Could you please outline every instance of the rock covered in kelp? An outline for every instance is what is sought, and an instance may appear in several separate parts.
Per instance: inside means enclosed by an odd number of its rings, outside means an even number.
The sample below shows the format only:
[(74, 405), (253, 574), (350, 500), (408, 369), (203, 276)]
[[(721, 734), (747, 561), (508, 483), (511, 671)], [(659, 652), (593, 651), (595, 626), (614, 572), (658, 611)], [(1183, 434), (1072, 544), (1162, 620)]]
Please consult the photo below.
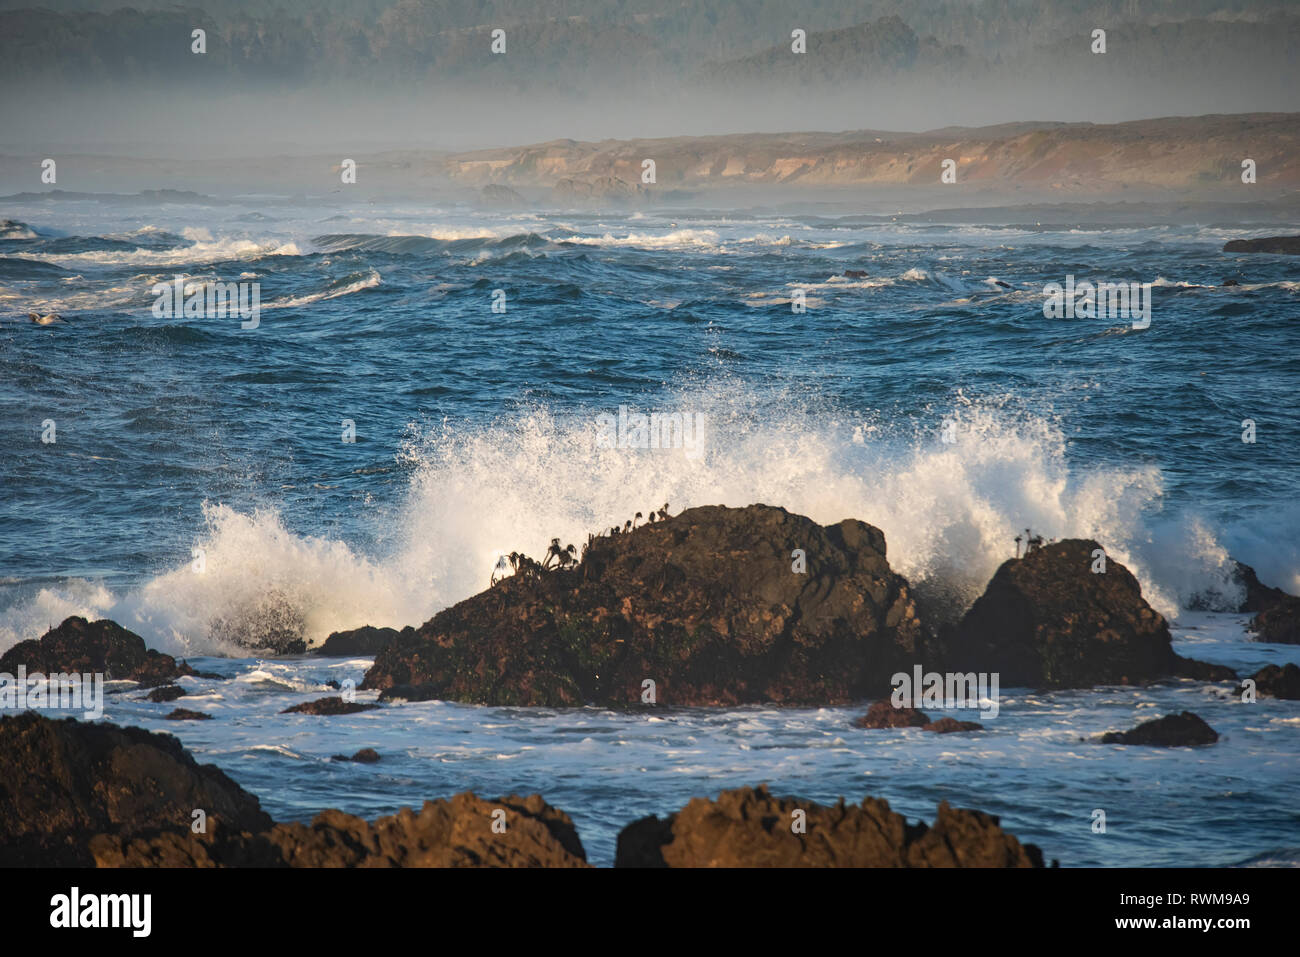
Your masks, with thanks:
[(19, 642), (0, 657), (0, 672), (15, 674), (19, 665), (24, 665), (28, 673), (54, 674), (58, 673), (103, 674), (106, 680), (134, 680), (145, 686), (165, 685), (180, 677), (196, 675), (188, 665), (160, 652), (146, 648), (144, 639), (107, 619), (90, 622), (81, 617), (71, 616), (39, 638)]
[(1202, 719), (1192, 712), (1185, 711), (1175, 715), (1170, 715), (1142, 723), (1129, 731), (1105, 733), (1101, 738), (1101, 743), (1167, 747), (1201, 746), (1216, 743), (1219, 735)]
[(978, 811), (953, 809), (946, 802), (940, 805), (934, 826), (910, 825), (883, 800), (867, 797), (857, 807), (841, 801), (832, 808), (792, 798), (775, 798), (763, 787), (723, 791), (716, 800), (697, 798), (664, 820), (651, 816), (628, 825), (618, 837), (615, 867), (1042, 867), (1042, 855), (1034, 845), (1024, 845), (1000, 828), (998, 818)]
[(746, 703), (821, 704), (850, 701), (887, 690), (891, 673), (922, 659), (925, 637), (907, 581), (889, 569), (882, 532), (854, 519), (825, 527), (779, 508), (756, 505), (744, 508), (700, 507), (624, 534), (594, 538), (576, 569), (510, 577), (480, 594), (443, 611), (412, 633), (405, 633), (381, 650), (361, 687), (381, 690), (398, 685), (433, 685), (441, 698), (494, 705), (571, 706), (590, 703), (616, 707), (639, 706), (650, 694), (659, 705), (731, 705)]

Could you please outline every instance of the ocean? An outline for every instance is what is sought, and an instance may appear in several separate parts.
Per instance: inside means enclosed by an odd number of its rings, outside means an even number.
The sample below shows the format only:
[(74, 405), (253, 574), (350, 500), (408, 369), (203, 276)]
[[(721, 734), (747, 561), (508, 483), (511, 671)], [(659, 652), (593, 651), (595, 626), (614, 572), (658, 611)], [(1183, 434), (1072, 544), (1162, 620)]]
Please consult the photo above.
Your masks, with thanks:
[[(304, 819), (329, 806), (369, 816), (470, 788), (485, 796), (536, 791), (572, 815), (593, 862), (609, 864), (620, 827), (724, 788), (768, 782), (773, 791), (824, 801), (882, 796), (910, 817), (931, 820), (939, 800), (1000, 814), (1006, 828), (1067, 866), (1300, 863), (1300, 702), (1240, 703), (1223, 683), (1051, 692), (1003, 688), (1000, 716), (974, 736), (854, 729), (864, 708), (665, 709), (658, 716), (420, 703), (330, 719), (277, 712), (367, 668), (367, 659), (258, 659), (223, 640), (215, 622), (264, 618), (317, 642), (336, 629), (415, 624), (486, 587), (497, 555), (516, 550), (542, 556), (552, 536), (570, 542), (661, 506), (776, 504), (826, 523), (857, 517), (885, 531), (891, 565), (939, 606), (970, 604), (1027, 527), (1049, 538), (1093, 537), (1139, 578), (1148, 601), (1171, 620), (1179, 653), (1247, 670), (1300, 659), (1300, 647), (1250, 642), (1229, 574), (1229, 556), (1252, 565), (1265, 583), (1300, 593), (1300, 326), (1300, 280), (1292, 257), (1221, 253), (1225, 240), (1261, 234), (1243, 223), (1078, 224), (1012, 214), (1005, 222), (926, 222), (828, 206), (536, 213), (396, 202), (323, 206), (254, 196), (205, 205), (66, 200), (9, 204), (0, 213), (13, 221), (0, 246), (0, 651), (75, 614), (112, 618), (158, 648), (234, 680), (181, 682), (215, 722), (163, 722), (171, 706), (112, 696), (105, 718), (177, 734), (199, 759), (220, 764), (277, 819)], [(1045, 318), (1044, 287), (1074, 281), (1150, 283), (1150, 327), (1119, 317)], [(1080, 738), (1183, 708), (1196, 711), (1224, 736), (1214, 748), (1170, 752), (1089, 744)], [(262, 312), (254, 329), (234, 317), (156, 316), (155, 285), (257, 282)], [(605, 447), (598, 419), (622, 413), (703, 415), (703, 450)], [(330, 762), (363, 746), (384, 755), (376, 766)], [(25, 318), (32, 309), (67, 321), (39, 327)], [(1107, 809), (1107, 833), (1093, 833), (1093, 810)]]

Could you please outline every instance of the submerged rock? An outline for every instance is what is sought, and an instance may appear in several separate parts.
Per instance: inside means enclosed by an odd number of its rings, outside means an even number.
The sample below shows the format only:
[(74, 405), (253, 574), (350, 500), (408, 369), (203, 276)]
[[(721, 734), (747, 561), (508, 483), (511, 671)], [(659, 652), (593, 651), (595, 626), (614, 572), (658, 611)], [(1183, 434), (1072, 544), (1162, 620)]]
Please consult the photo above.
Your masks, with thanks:
[(165, 685), (152, 690), (145, 696), (148, 701), (156, 703), (163, 703), (175, 700), (187, 694), (186, 690), (182, 687), (177, 685)]
[(378, 704), (347, 701), (340, 696), (330, 696), (301, 703), (282, 710), (281, 714), (299, 713), (317, 715), (337, 715), (350, 714), (379, 708)]
[(440, 698), (493, 705), (638, 707), (649, 692), (662, 705), (811, 704), (843, 703), (886, 691), (892, 673), (918, 660), (926, 642), (907, 581), (889, 569), (882, 532), (854, 519), (825, 527), (779, 508), (756, 505), (744, 508), (700, 507), (625, 534), (594, 538), (576, 569), (515, 576), (442, 612), (381, 650), (360, 687), (383, 690), (400, 685), (432, 685)]
[[(859, 806), (846, 805), (843, 799), (833, 808), (791, 798), (775, 798), (762, 786), (723, 791), (716, 800), (694, 798), (680, 811), (662, 820), (653, 816), (631, 823), (618, 837), (615, 867), (1042, 867), (1042, 854), (1034, 845), (1024, 845), (1000, 828), (998, 818), (978, 811), (954, 809), (942, 802), (934, 826), (910, 825), (883, 800), (866, 797)], [(805, 832), (797, 833), (795, 825), (801, 822)]]
[(351, 757), (344, 755), (335, 755), (330, 759), (334, 761), (365, 763), (376, 763), (381, 759), (379, 753), (372, 748), (363, 748), (354, 753)]
[(940, 734), (983, 730), (983, 725), (976, 722), (966, 721), (960, 721), (951, 717), (943, 717), (937, 720), (923, 725), (922, 730)]
[[(1293, 663), (1289, 663), (1284, 666), (1268, 665), (1250, 677), (1254, 681), (1256, 694), (1289, 700), (1300, 700), (1300, 667)], [(1245, 691), (1243, 687), (1238, 689), (1238, 693)]]
[(1100, 739), (1103, 744), (1122, 744), (1167, 747), (1199, 746), (1212, 744), (1218, 741), (1218, 735), (1203, 719), (1191, 712), (1185, 711), (1180, 714), (1167, 716), (1142, 723), (1129, 731), (1105, 733)]
[(1065, 540), (1031, 551), (1023, 558), (1007, 560), (997, 571), (987, 588), (948, 637), (953, 671), (999, 672), (1001, 686), (1073, 688), (1107, 684), (1134, 684), (1190, 671), (1231, 676), (1231, 670), (1180, 658), (1173, 652), (1167, 621), (1145, 602), (1137, 579), (1118, 561), (1107, 559), (1104, 572), (1093, 573), (1094, 553), (1101, 547), (1092, 540)]
[(873, 702), (867, 713), (853, 721), (856, 727), (868, 729), (884, 729), (902, 727), (923, 727), (932, 720), (922, 711), (909, 707), (897, 707), (888, 699)]
[(0, 866), (85, 866), (92, 863), (89, 840), (97, 834), (129, 836), (173, 828), (188, 833), (195, 808), (237, 830), (262, 830), (273, 823), (257, 802), (215, 766), (198, 764), (173, 736), (110, 724), (49, 719), (33, 712), (0, 718)]
[(1223, 252), (1288, 254), (1300, 255), (1300, 236), (1279, 236), (1248, 239), (1227, 240), (1223, 248)]
[(212, 720), (213, 716), (209, 714), (182, 708), (176, 708), (165, 716), (165, 720)]
[(311, 652), (315, 655), (325, 657), (366, 657), (374, 655), (399, 635), (398, 630), (391, 628), (379, 628), (367, 625), (350, 631), (335, 632), (329, 635), (323, 643)]
[(106, 619), (91, 622), (73, 615), (38, 639), (30, 639), (16, 644), (0, 657), (0, 671), (15, 675), (19, 665), (24, 665), (29, 675), (37, 672), (48, 675), (58, 673), (102, 673), (106, 680), (134, 680), (147, 687), (165, 685), (182, 676), (192, 676), (196, 673), (184, 662), (178, 663), (171, 656), (146, 648), (143, 638)]

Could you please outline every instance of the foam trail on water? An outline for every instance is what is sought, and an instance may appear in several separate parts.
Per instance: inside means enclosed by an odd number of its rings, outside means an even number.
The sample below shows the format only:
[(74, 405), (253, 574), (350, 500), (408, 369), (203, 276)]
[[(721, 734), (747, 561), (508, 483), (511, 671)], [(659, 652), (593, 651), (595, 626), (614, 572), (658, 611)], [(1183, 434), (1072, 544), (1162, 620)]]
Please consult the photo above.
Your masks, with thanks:
[[(715, 381), (637, 405), (631, 412), (705, 413), (704, 450), (601, 448), (596, 416), (616, 406), (563, 415), (536, 404), (487, 424), (414, 427), (400, 455), (413, 469), (404, 499), (380, 515), (361, 514), (356, 521), (378, 523), (382, 549), (363, 555), (341, 541), (294, 534), (275, 511), (240, 512), (218, 503), (205, 506), (205, 528), (197, 538), (206, 566), (200, 575), (187, 563), (119, 597), (84, 581), (48, 588), (0, 615), (0, 647), (33, 636), (72, 613), (109, 616), (172, 653), (232, 652), (212, 624), (283, 611), (312, 643), (344, 627), (420, 624), (439, 610), (486, 588), (497, 554), (518, 550), (541, 558), (552, 536), (581, 547), (587, 535), (669, 503), (672, 514), (696, 505), (779, 505), (825, 524), (856, 517), (885, 531), (891, 565), (924, 590), (963, 608), (976, 598), (998, 566), (1013, 554), (1015, 535), (1027, 527), (1048, 538), (1093, 537), (1138, 577), (1150, 604), (1170, 618), (1197, 593), (1218, 593), (1228, 605), (1234, 598), (1222, 536), (1199, 516), (1164, 513), (1162, 476), (1156, 466), (1080, 468), (1067, 462), (1065, 437), (1055, 420), (999, 402), (955, 400), (949, 408), (904, 415), (830, 409), (814, 397)], [(1295, 565), (1272, 576), (1284, 587), (1294, 581)], [(954, 423), (955, 443), (940, 440), (943, 420)]]

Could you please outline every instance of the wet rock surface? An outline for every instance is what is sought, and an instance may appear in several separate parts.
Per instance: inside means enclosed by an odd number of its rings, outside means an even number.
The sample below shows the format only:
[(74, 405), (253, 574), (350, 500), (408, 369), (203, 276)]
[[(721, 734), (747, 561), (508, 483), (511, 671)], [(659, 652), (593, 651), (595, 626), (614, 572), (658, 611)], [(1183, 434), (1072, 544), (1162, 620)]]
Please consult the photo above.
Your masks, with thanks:
[(397, 629), (365, 626), (351, 631), (332, 632), (321, 645), (313, 650), (312, 654), (323, 657), (368, 657), (376, 654), (386, 645), (399, 636)]
[(168, 655), (146, 648), (144, 639), (107, 619), (90, 622), (81, 617), (71, 616), (39, 638), (19, 642), (0, 657), (0, 672), (15, 674), (19, 665), (24, 665), (29, 674), (81, 673), (102, 673), (106, 680), (134, 680), (147, 687), (166, 685), (180, 677), (196, 675), (192, 668)]
[[(1217, 667), (1180, 658), (1173, 652), (1167, 621), (1145, 602), (1137, 579), (1120, 563), (1107, 558), (1104, 573), (1093, 573), (1097, 542), (1077, 539), (1050, 544), (1001, 565), (986, 589), (956, 627), (945, 632), (952, 671), (999, 672), (1001, 687), (1076, 688), (1107, 684), (1136, 684), (1174, 675), (1180, 669), (1215, 673)], [(1232, 678), (1230, 668), (1220, 673)]]
[[(745, 508), (701, 507), (624, 534), (594, 538), (577, 568), (511, 577), (445, 611), (381, 649), (361, 688), (384, 690), (399, 685), (431, 685), (440, 698), (493, 705), (636, 707), (652, 680), (656, 703), (672, 705), (827, 704), (854, 700), (887, 691), (890, 675), (922, 655), (926, 640), (907, 581), (890, 570), (881, 531), (854, 519), (825, 527), (779, 508), (757, 505)], [(802, 550), (807, 570), (795, 572), (795, 549)]]
[(340, 696), (331, 696), (298, 704), (282, 710), (280, 714), (287, 714), (296, 713), (327, 716), (351, 714), (379, 708), (378, 704), (347, 701)]
[(1170, 715), (1142, 723), (1129, 731), (1105, 733), (1100, 739), (1101, 743), (1167, 747), (1202, 746), (1217, 743), (1218, 735), (1203, 719), (1191, 712), (1185, 711), (1175, 715)]
[(156, 830), (182, 829), (188, 832), (195, 808), (238, 829), (260, 830), (272, 824), (257, 802), (214, 765), (199, 765), (174, 737), (131, 727), (45, 718), (31, 711), (16, 716), (0, 718), (0, 866), (79, 866), (92, 864), (88, 843), (97, 834), (133, 836)]
[[(1268, 665), (1250, 677), (1255, 683), (1255, 690), (1258, 695), (1290, 700), (1300, 700), (1300, 667), (1293, 663), (1289, 663), (1284, 666)], [(1239, 688), (1238, 693), (1245, 689)]]
[[(1042, 867), (1042, 855), (1034, 845), (1024, 845), (1001, 829), (997, 818), (977, 811), (953, 809), (946, 802), (940, 805), (934, 826), (909, 825), (902, 815), (891, 811), (887, 801), (866, 797), (860, 805), (839, 804), (829, 807), (795, 799), (774, 797), (763, 787), (723, 791), (716, 800), (697, 798), (664, 820), (652, 816), (632, 823), (619, 834), (615, 867)], [(801, 810), (806, 832), (798, 834), (792, 826)]]

